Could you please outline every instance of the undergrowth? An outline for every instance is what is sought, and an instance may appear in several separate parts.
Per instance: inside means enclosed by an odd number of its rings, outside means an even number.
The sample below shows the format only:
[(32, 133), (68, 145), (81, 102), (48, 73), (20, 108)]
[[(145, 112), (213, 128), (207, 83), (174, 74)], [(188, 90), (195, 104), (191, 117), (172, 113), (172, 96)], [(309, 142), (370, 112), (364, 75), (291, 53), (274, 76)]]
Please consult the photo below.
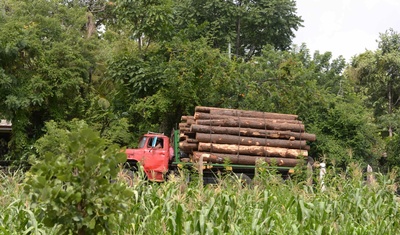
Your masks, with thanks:
[[(130, 218), (124, 221), (123, 231), (115, 230), (111, 234), (347, 234), (397, 234), (400, 229), (399, 220), (399, 199), (396, 194), (397, 186), (395, 182), (396, 172), (386, 175), (376, 174), (374, 183), (366, 183), (365, 176), (356, 165), (346, 172), (338, 172), (333, 169), (328, 169), (324, 181), (324, 191), (318, 178), (314, 178), (314, 184), (310, 185), (303, 181), (288, 179), (284, 180), (274, 173), (266, 173), (256, 176), (251, 187), (245, 187), (241, 184), (233, 181), (203, 186), (196, 182), (188, 183), (184, 175), (170, 177), (170, 181), (163, 183), (152, 183), (136, 178), (131, 184), (132, 197), (128, 203)], [(59, 226), (47, 227), (39, 219), (40, 207), (32, 207), (32, 203), (22, 189), (24, 176), (23, 172), (0, 173), (0, 234), (58, 234)]]

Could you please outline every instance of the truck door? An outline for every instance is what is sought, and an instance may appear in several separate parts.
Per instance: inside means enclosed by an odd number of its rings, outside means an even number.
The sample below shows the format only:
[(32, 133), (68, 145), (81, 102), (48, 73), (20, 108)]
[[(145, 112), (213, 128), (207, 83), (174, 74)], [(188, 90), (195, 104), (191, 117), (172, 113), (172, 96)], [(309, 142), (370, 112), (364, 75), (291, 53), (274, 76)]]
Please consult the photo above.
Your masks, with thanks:
[(168, 161), (169, 155), (168, 157), (169, 152), (168, 145), (167, 141), (161, 137), (155, 136), (153, 137), (149, 137), (146, 148), (146, 154), (145, 154), (142, 162), (145, 172), (150, 180), (160, 181), (164, 181), (164, 175), (168, 170)]

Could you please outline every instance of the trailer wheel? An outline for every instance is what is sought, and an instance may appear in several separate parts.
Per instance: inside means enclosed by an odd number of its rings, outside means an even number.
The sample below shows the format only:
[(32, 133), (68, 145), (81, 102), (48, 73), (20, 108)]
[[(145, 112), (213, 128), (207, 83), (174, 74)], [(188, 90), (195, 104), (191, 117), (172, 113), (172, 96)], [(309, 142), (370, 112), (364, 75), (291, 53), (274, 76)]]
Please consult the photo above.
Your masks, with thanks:
[(123, 181), (125, 181), (128, 185), (129, 186), (133, 186), (134, 184), (135, 174), (134, 176), (134, 171), (133, 171), (129, 169), (122, 169), (118, 174), (118, 178)]
[(243, 173), (234, 173), (236, 177), (239, 181), (241, 183), (242, 187), (251, 187), (252, 183), (252, 179), (247, 175)]
[[(225, 186), (234, 185), (238, 185), (239, 183), (239, 187), (244, 188), (253, 186), (252, 185), (252, 179), (247, 175), (243, 173), (232, 173), (234, 172), (230, 173), (224, 177), (222, 182), (223, 182)], [(228, 184), (225, 184), (226, 183)]]

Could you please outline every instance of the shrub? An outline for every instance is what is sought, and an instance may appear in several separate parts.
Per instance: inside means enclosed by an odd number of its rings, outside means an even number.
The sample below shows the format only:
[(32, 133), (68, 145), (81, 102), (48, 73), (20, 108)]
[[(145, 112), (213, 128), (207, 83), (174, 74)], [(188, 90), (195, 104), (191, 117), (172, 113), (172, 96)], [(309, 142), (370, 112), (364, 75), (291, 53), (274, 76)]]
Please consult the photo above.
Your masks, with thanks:
[(45, 225), (51, 227), (59, 224), (65, 234), (93, 234), (102, 233), (111, 234), (114, 230), (122, 228), (129, 223), (126, 211), (128, 211), (131, 191), (123, 182), (118, 181), (111, 183), (112, 179), (116, 179), (119, 170), (118, 165), (126, 161), (126, 157), (117, 145), (108, 145), (106, 141), (99, 137), (99, 133), (92, 130), (83, 122), (76, 121), (69, 124), (69, 128), (63, 129), (59, 128), (57, 124), (53, 122), (47, 123), (47, 134), (37, 141), (36, 145), (39, 157), (33, 164), (26, 176), (25, 190), (29, 195), (33, 204), (38, 210), (38, 219), (42, 219)]

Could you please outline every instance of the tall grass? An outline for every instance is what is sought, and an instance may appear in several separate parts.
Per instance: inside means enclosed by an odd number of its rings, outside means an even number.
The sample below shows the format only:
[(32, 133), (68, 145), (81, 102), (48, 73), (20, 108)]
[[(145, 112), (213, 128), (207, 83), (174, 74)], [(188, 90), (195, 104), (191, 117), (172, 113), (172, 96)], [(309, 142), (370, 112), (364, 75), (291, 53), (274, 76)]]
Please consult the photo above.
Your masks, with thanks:
[[(202, 186), (198, 181), (187, 183), (185, 176), (176, 176), (166, 183), (151, 183), (138, 179), (134, 181), (131, 189), (134, 195), (131, 199), (130, 210), (131, 216), (129, 220), (125, 221), (129, 226), (128, 231), (115, 231), (115, 234), (347, 234), (396, 234), (400, 231), (399, 216), (399, 200), (395, 193), (396, 188), (395, 179), (398, 174), (384, 175), (376, 175), (376, 182), (372, 185), (366, 184), (362, 172), (355, 166), (351, 170), (338, 174), (332, 169), (328, 170), (325, 180), (325, 190), (322, 191), (317, 178), (314, 186), (309, 186), (303, 181), (288, 180), (284, 181), (278, 175), (267, 173), (258, 175), (253, 186), (243, 188), (240, 182), (222, 181), (218, 184)], [(1, 175), (0, 210), (0, 234), (20, 234), (24, 233), (41, 234), (57, 234), (57, 228), (46, 228), (41, 222), (35, 220), (38, 212), (31, 210), (28, 199), (21, 190), (22, 172), (11, 175)]]
[(31, 205), (27, 197), (23, 192), (23, 182), (24, 174), (20, 171), (8, 171), (0, 170), (0, 234), (57, 234), (57, 228), (47, 228), (35, 218), (37, 215), (35, 210), (31, 208)]

